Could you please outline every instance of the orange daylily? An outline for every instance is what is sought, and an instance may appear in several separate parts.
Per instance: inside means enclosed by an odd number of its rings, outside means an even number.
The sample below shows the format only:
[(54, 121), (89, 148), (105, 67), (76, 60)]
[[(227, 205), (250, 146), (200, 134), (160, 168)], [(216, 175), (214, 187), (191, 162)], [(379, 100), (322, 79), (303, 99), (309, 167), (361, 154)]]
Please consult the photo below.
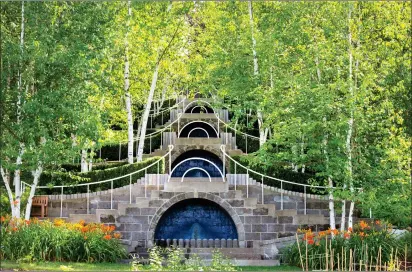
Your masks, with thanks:
[(17, 200), (15, 200), (12, 202), (15, 207), (19, 202), (18, 200)]
[(369, 226), (366, 222), (362, 220), (360, 223), (360, 227), (362, 230), (368, 228)]
[(345, 240), (346, 239), (350, 238), (350, 233), (349, 232), (345, 232), (344, 235)]
[(352, 232), (353, 230), (352, 226), (351, 228), (350, 226), (348, 229), (349, 232)]
[(3, 222), (5, 221), (5, 217), (3, 216), (1, 216), (0, 221)]
[(381, 221), (380, 220), (376, 220), (375, 223), (377, 225), (381, 225)]
[(108, 240), (112, 239), (111, 238), (111, 235), (105, 235), (103, 238), (103, 239)]
[(121, 238), (121, 234), (120, 233), (116, 233), (112, 236), (114, 236), (114, 238), (119, 239)]

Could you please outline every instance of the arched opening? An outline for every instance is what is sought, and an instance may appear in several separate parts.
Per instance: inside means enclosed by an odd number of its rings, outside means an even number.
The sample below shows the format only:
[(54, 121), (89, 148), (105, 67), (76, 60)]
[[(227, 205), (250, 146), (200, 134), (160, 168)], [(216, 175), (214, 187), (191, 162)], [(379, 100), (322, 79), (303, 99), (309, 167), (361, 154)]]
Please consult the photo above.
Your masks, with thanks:
[(196, 137), (209, 138), (216, 138), (218, 137), (216, 129), (211, 125), (205, 122), (201, 121), (195, 121), (187, 124), (181, 129), (179, 136), (180, 138), (184, 138), (188, 137), (192, 138)]
[(214, 113), (214, 111), (210, 106), (206, 105), (194, 105), (186, 109), (185, 113)]
[(214, 202), (204, 199), (186, 199), (173, 205), (163, 214), (155, 228), (154, 238), (159, 240), (174, 239), (238, 239), (238, 235), (235, 223), (234, 222), (228, 212)]
[[(221, 177), (221, 172), (223, 172), (223, 163), (221, 159), (216, 155), (210, 152), (203, 150), (191, 150), (182, 154), (173, 161), (172, 166), (173, 172), (171, 177), (182, 177), (186, 173), (185, 177), (200, 177), (204, 178), (215, 177)], [(191, 159), (189, 158), (199, 157), (211, 161), (212, 163), (206, 161), (195, 159)], [(201, 170), (195, 168), (200, 168), (204, 170)], [(175, 170), (175, 166), (177, 166)], [(191, 169), (191, 171), (187, 171)], [(189, 159), (186, 161), (184, 160)]]

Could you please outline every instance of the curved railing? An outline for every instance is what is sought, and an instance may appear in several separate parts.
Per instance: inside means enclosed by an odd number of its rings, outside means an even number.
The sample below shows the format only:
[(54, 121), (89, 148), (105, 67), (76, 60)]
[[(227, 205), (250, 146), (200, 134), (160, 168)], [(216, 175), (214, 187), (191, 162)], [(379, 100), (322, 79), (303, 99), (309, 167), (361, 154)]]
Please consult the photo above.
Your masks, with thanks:
[[(262, 204), (264, 204), (264, 178), (278, 181), (281, 185), (280, 190), (281, 188), (281, 208), (283, 211), (283, 183), (288, 184), (300, 186), (304, 188), (304, 195), (305, 215), (306, 213), (306, 209), (307, 187), (312, 188), (330, 190), (328, 191), (339, 190), (345, 189), (343, 187), (325, 186), (315, 185), (303, 184), (272, 177), (256, 171), (248, 167), (243, 165), (234, 159), (228, 154), (225, 151), (225, 145), (221, 145), (220, 149), (223, 155), (235, 164), (235, 191), (236, 189), (236, 183), (237, 165), (246, 170), (247, 176), (249, 173), (253, 173), (261, 177), (262, 199)], [(248, 197), (249, 193), (248, 178), (247, 179), (246, 196)], [(353, 188), (356, 190), (362, 191), (362, 188)]]
[[(144, 185), (145, 193), (145, 197), (147, 197), (147, 185), (146, 187), (147, 179), (146, 181), (147, 169), (148, 169), (157, 164), (157, 186), (159, 191), (160, 187), (159, 181), (160, 169), (160, 161), (164, 160), (166, 156), (169, 156), (169, 168), (170, 166), (170, 159), (171, 153), (174, 148), (174, 145), (169, 145), (169, 151), (164, 155), (156, 161), (147, 166), (143, 168), (128, 174), (121, 176), (105, 180), (93, 182), (79, 184), (67, 185), (58, 185), (50, 187), (51, 186), (37, 186), (36, 189), (49, 189), (60, 188), (61, 190), (60, 198), (61, 202), (61, 208), (60, 215), (62, 218), (64, 188), (83, 187), (87, 187), (87, 192), (86, 196), (87, 200), (87, 214), (89, 214), (90, 196), (90, 185), (93, 185), (107, 183), (111, 182), (110, 196), (111, 194), (110, 201), (111, 205), (110, 206), (113, 210), (113, 181), (114, 181), (129, 177), (129, 196), (130, 194), (129, 200), (132, 204), (132, 176), (141, 172), (145, 171), (145, 187)], [(33, 187), (30, 184), (23, 182), (25, 186)]]
[[(169, 170), (169, 177), (167, 182), (170, 182), (170, 178), (171, 178), (173, 173), (176, 169), (178, 167), (182, 164), (187, 161), (194, 160), (198, 160), (207, 162), (215, 167), (219, 172), (222, 178), (222, 181), (225, 182), (224, 175), (225, 177), (224, 171), (226, 170), (221, 171), (219, 167), (213, 162), (210, 160), (204, 158), (198, 157), (192, 157), (185, 159), (180, 162), (172, 168), (170, 172)], [(223, 164), (223, 170), (225, 166)]]

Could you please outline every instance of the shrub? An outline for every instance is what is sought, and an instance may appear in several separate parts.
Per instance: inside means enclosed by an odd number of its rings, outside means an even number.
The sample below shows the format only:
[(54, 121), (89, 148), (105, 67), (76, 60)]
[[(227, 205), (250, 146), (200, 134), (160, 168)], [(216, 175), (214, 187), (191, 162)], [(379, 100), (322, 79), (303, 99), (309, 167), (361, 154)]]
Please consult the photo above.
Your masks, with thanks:
[[(94, 164), (93, 165), (92, 170), (103, 170), (107, 169), (121, 166), (127, 164), (127, 162), (125, 161), (121, 161), (119, 162), (105, 162)], [(61, 165), (62, 171), (73, 172), (80, 172), (81, 170), (81, 165), (77, 163), (73, 163), (75, 164), (63, 164)]]
[(137, 258), (134, 258), (131, 266), (131, 270), (134, 271), (146, 270), (151, 271), (218, 271), (236, 271), (236, 268), (227, 257), (226, 257), (218, 250), (214, 250), (212, 253), (212, 258), (210, 266), (206, 266), (203, 261), (198, 255), (194, 254), (189, 259), (185, 260), (183, 250), (177, 247), (163, 248), (157, 246), (148, 249), (149, 255), (149, 266), (144, 268)]
[(287, 248), (284, 253), (285, 260), (288, 264), (298, 266), (304, 266), (314, 270), (321, 269), (325, 269), (327, 265), (330, 270), (333, 259), (334, 268), (338, 268), (338, 262), (341, 268), (349, 269), (349, 263), (353, 264), (352, 269), (356, 266), (356, 270), (364, 270), (364, 267), (359, 267), (360, 264), (368, 264), (368, 270), (372, 264), (373, 269), (378, 262), (383, 265), (402, 261), (404, 257), (404, 244), (400, 243), (395, 235), (390, 234), (388, 227), (383, 225), (378, 220), (370, 226), (362, 220), (358, 225), (348, 231), (340, 232), (337, 230), (320, 231), (317, 235), (310, 230), (299, 231), (304, 234), (302, 239)]
[(21, 220), (12, 220), (2, 217), (1, 232), (2, 247), (0, 253), (2, 259), (18, 261), (65, 261), (88, 262), (115, 262), (126, 256), (125, 250), (119, 241), (120, 235), (114, 232), (115, 227), (92, 223), (87, 225), (83, 222), (75, 223), (67, 223), (61, 219), (57, 219), (52, 222), (47, 220), (43, 221), (39, 221), (35, 218), (27, 221)]
[[(260, 173), (273, 177), (285, 180), (302, 184), (310, 184), (311, 181), (316, 180), (316, 176), (314, 174), (308, 173), (295, 172), (289, 169), (285, 169), (283, 165), (279, 164), (271, 164), (269, 165), (262, 163), (262, 160), (258, 160), (254, 153), (253, 154), (245, 155), (232, 156), (233, 159), (238, 162), (242, 165)], [(304, 187), (298, 185), (283, 183), (283, 189), (298, 192), (304, 192)], [(264, 184), (276, 187), (281, 189), (281, 183), (278, 181), (266, 178), (264, 180)], [(308, 187), (307, 193), (323, 194), (317, 189), (312, 189)], [(237, 166), (236, 171), (239, 175), (240, 173), (246, 174), (246, 169), (241, 167)], [(262, 177), (253, 173), (249, 173), (251, 177), (260, 182)], [(230, 161), (230, 169), (231, 173), (234, 173), (234, 167), (235, 163), (232, 161)]]
[[(101, 181), (126, 175), (144, 168), (160, 159), (160, 157), (152, 157), (141, 162), (130, 164), (126, 164), (118, 167), (110, 168), (103, 170), (95, 170), (83, 173), (78, 173), (74, 174), (70, 172), (44, 172), (41, 177), (40, 185), (45, 186), (50, 186), (51, 189), (42, 189), (39, 194), (48, 194), (59, 193), (55, 190), (53, 190), (51, 186), (60, 185), (73, 185)], [(90, 186), (90, 191), (97, 191), (106, 190), (111, 188), (111, 182), (99, 184)], [(78, 186), (80, 187), (65, 188), (63, 193), (86, 193), (87, 189), (86, 186)], [(126, 177), (124, 178), (113, 181), (113, 188), (116, 188), (130, 184), (130, 177)], [(145, 171), (138, 172), (132, 176), (132, 182), (134, 182), (145, 175)], [(147, 169), (147, 173), (157, 173), (157, 163)], [(164, 160), (159, 161), (159, 169), (160, 173), (164, 173)]]

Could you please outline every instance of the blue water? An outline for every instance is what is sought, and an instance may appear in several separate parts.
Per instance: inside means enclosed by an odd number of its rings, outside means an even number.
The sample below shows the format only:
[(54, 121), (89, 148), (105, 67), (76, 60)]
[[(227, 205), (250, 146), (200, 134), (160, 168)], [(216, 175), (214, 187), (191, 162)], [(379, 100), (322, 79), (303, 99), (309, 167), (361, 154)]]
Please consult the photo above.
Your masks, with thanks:
[(155, 231), (155, 239), (223, 239), (237, 239), (238, 237), (235, 224), (228, 214), (228, 213), (215, 203), (204, 199), (188, 199), (180, 202), (174, 205), (166, 211), (159, 221)]

